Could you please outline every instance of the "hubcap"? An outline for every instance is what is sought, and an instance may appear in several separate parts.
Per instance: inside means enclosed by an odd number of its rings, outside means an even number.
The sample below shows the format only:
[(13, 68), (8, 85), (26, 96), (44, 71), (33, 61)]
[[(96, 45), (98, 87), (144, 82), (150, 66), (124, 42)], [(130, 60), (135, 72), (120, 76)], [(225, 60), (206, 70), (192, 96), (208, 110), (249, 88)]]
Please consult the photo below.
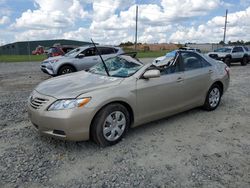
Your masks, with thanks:
[(63, 74), (71, 73), (73, 71), (69, 68), (67, 68), (63, 70), (62, 73)]
[(114, 112), (113, 112), (109, 115), (107, 117), (104, 122), (103, 127), (103, 134), (106, 140), (107, 139), (109, 141), (115, 141), (121, 137), (125, 129), (126, 125), (126, 119), (124, 114), (120, 111), (116, 111)]
[(216, 88), (214, 88), (210, 91), (209, 98), (209, 102), (210, 106), (214, 108), (215, 107), (218, 105), (220, 98), (220, 90), (219, 89), (215, 87)]

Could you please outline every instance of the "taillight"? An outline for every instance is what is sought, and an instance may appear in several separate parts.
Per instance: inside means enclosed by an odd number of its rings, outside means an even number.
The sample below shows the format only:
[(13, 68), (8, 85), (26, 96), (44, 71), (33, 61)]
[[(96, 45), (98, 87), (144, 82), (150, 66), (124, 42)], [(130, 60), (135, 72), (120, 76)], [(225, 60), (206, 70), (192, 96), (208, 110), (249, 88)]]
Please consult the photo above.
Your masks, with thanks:
[(227, 72), (228, 77), (230, 77), (230, 69), (227, 65), (225, 68), (226, 74)]

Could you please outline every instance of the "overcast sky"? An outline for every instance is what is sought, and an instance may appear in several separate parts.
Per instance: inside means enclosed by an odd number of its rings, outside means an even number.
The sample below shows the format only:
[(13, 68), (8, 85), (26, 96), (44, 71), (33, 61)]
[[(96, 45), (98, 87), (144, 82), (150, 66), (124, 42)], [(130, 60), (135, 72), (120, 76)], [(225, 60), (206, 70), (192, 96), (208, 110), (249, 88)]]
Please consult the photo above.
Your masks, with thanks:
[(121, 42), (134, 41), (136, 4), (139, 8), (138, 35), (138, 42), (156, 43), (171, 42), (181, 43), (190, 42), (202, 43), (205, 42), (217, 42), (221, 41), (223, 37), (224, 17), (226, 9), (229, 9), (227, 36), (226, 41), (232, 41), (241, 40), (250, 41), (250, 0), (144, 0), (53, 0), (0, 0), (0, 44), (18, 41), (31, 40), (58, 39), (71, 39), (89, 41), (92, 37), (97, 43), (110, 44), (120, 44)]

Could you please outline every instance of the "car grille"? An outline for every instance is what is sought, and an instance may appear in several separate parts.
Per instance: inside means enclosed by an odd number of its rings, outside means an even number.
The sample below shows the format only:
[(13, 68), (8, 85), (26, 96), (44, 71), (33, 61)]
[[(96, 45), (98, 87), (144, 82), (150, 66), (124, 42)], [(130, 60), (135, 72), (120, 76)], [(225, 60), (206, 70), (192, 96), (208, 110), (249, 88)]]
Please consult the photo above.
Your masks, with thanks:
[(42, 98), (34, 97), (36, 98), (31, 97), (29, 103), (30, 101), (30, 106), (35, 109), (39, 109), (40, 108), (50, 100)]

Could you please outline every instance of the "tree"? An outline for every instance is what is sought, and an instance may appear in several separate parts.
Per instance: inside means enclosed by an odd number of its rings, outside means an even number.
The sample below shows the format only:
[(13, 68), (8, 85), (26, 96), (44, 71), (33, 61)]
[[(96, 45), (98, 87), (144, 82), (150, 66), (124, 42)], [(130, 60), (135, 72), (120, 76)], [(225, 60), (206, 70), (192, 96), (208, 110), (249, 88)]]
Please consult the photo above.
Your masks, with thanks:
[(225, 44), (224, 41), (220, 41), (219, 43), (220, 45), (224, 45)]

